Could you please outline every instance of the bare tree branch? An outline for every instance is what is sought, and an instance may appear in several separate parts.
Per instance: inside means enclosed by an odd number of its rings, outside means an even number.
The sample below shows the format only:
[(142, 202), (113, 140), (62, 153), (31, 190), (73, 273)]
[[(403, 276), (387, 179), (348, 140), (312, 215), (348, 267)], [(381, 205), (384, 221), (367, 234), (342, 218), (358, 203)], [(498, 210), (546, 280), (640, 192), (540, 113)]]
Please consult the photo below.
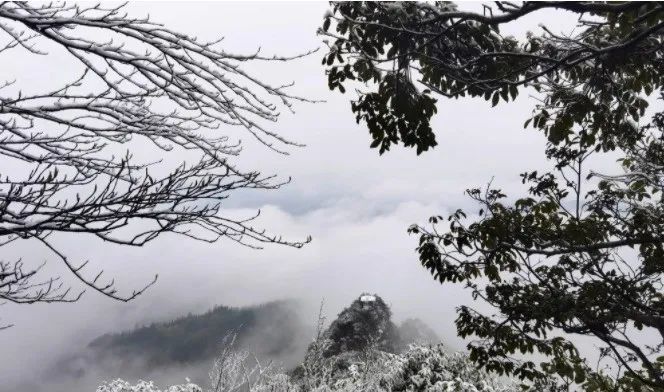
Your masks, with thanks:
[[(0, 55), (9, 56), (11, 51), (22, 51), (34, 61), (45, 62), (49, 56), (65, 56), (78, 68), (78, 76), (51, 89), (34, 92), (23, 89), (21, 80), (7, 80), (0, 86), (0, 156), (4, 163), (0, 173), (0, 246), (24, 239), (38, 240), (75, 277), (89, 287), (113, 299), (127, 301), (143, 293), (154, 281), (126, 296), (117, 292), (113, 280), (102, 283), (102, 271), (91, 277), (82, 271), (87, 263), (75, 264), (47, 238), (53, 233), (89, 233), (106, 242), (139, 247), (166, 233), (174, 233), (200, 241), (214, 242), (222, 237), (256, 249), (269, 242), (299, 248), (311, 239), (290, 242), (251, 225), (257, 215), (243, 219), (224, 217), (221, 204), (235, 191), (242, 189), (273, 190), (290, 181), (237, 168), (230, 161), (242, 151), (240, 142), (223, 133), (222, 127), (239, 127), (268, 148), (284, 154), (288, 146), (301, 146), (269, 129), (284, 108), (292, 112), (293, 102), (314, 102), (287, 92), (291, 84), (271, 85), (241, 68), (247, 61), (291, 61), (311, 52), (288, 56), (262, 56), (257, 52), (247, 55), (224, 52), (219, 41), (203, 42), (145, 18), (128, 17), (123, 6), (87, 5), (47, 3), (4, 2), (0, 4)], [(27, 269), (22, 262), (1, 262), (0, 267), (0, 298), (15, 303), (74, 301), (82, 295), (64, 288), (59, 277), (39, 279), (41, 267)], [(151, 149), (159, 152), (159, 159), (148, 162), (132, 153)], [(176, 154), (195, 157), (170, 168), (166, 163)]]

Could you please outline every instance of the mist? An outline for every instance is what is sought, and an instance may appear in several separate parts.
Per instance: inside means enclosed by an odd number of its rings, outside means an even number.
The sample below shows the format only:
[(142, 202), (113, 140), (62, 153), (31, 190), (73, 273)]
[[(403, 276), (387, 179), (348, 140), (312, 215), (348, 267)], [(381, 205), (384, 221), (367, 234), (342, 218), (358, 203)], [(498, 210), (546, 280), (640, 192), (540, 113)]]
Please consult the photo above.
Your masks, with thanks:
[[(544, 136), (523, 130), (522, 124), (532, 109), (532, 99), (525, 94), (496, 114), (484, 100), (446, 101), (441, 104), (433, 126), (441, 145), (422, 156), (401, 148), (382, 156), (371, 148), (367, 130), (355, 122), (346, 96), (328, 91), (326, 77), (320, 66), (322, 51), (288, 64), (258, 64), (255, 70), (281, 81), (294, 81), (297, 93), (325, 103), (296, 105), (294, 114), (284, 113), (273, 130), (307, 146), (288, 150), (289, 155), (279, 155), (246, 138), (245, 149), (236, 164), (292, 180), (286, 187), (270, 192), (242, 192), (229, 199), (223, 213), (246, 217), (261, 212), (254, 224), (289, 239), (300, 240), (312, 235), (313, 241), (301, 249), (272, 245), (260, 250), (246, 248), (226, 239), (210, 244), (167, 234), (139, 249), (103, 243), (87, 235), (54, 236), (55, 243), (74, 260), (90, 260), (90, 268), (103, 269), (105, 276), (114, 277), (120, 292), (142, 287), (158, 274), (158, 282), (145, 293), (129, 303), (117, 302), (91, 291), (73, 304), (2, 305), (2, 322), (14, 325), (0, 333), (2, 391), (90, 392), (103, 381), (118, 376), (158, 380), (163, 385), (205, 379), (210, 363), (132, 374), (131, 369), (142, 369), (140, 357), (132, 365), (112, 360), (90, 368), (80, 377), (52, 371), (67, 360), (84, 354), (90, 341), (103, 334), (122, 331), (154, 322), (167, 321), (189, 313), (202, 313), (216, 305), (249, 306), (280, 299), (295, 299), (301, 303), (301, 322), (313, 329), (322, 300), (326, 317), (332, 318), (363, 292), (377, 293), (390, 304), (396, 322), (416, 316), (432, 327), (451, 350), (462, 350), (466, 343), (455, 334), (456, 306), (473, 302), (468, 292), (458, 285), (439, 285), (419, 263), (416, 251), (418, 237), (406, 234), (410, 224), (426, 222), (430, 215), (446, 215), (460, 207), (473, 211), (477, 208), (464, 194), (465, 189), (491, 183), (510, 194), (524, 189), (518, 174), (525, 167), (534, 170), (548, 166), (543, 157)], [(146, 15), (172, 28), (206, 39), (223, 36), (229, 51), (252, 52), (259, 47), (269, 53), (294, 54), (322, 46), (316, 34), (328, 3), (223, 3), (173, 2), (167, 3), (130, 3), (126, 11), (140, 16)], [(26, 241), (3, 247), (5, 259), (25, 257), (40, 261), (48, 260), (51, 254), (37, 243)], [(303, 332), (300, 350), (278, 360), (290, 367), (303, 352), (312, 336)], [(48, 265), (76, 290), (84, 289), (57, 266)], [(32, 84), (50, 76), (34, 72)]]

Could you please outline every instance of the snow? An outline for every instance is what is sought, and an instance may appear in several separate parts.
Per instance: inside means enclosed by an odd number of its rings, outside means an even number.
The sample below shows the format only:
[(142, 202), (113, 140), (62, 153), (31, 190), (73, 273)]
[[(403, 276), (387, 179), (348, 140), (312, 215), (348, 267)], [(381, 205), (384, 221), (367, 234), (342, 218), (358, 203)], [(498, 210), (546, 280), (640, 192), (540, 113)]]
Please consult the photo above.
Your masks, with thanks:
[(625, 118), (627, 123), (633, 130), (638, 130), (639, 128), (639, 126), (631, 117), (627, 117)]
[(360, 301), (363, 302), (374, 302), (376, 301), (376, 297), (373, 295), (363, 295), (360, 297)]
[[(285, 392), (299, 390), (305, 385), (312, 386), (303, 390), (314, 392), (391, 392), (393, 386), (399, 385), (401, 391), (456, 392), (539, 392), (535, 389), (524, 389), (519, 385), (508, 380), (500, 380), (479, 369), (462, 353), (447, 353), (442, 345), (432, 346), (423, 346), (413, 345), (403, 354), (391, 354), (375, 352), (371, 360), (361, 360), (348, 366), (348, 373), (333, 376), (332, 367), (337, 366), (339, 362), (321, 362), (316, 358), (306, 358), (308, 369), (319, 369), (305, 375), (305, 384), (299, 384), (280, 371), (257, 367), (253, 369), (243, 366), (248, 356), (242, 355), (221, 356), (217, 361), (223, 367), (211, 372), (211, 380), (215, 386), (221, 370), (225, 376), (224, 380), (233, 382), (224, 384), (220, 389), (204, 389), (186, 380), (186, 384), (172, 386), (165, 389), (158, 388), (153, 382), (140, 381), (135, 386), (121, 379), (101, 385), (96, 392), (203, 392), (239, 390), (240, 386), (249, 392)], [(248, 388), (244, 380), (258, 368), (261, 376)], [(376, 297), (369, 295), (362, 295), (368, 297)]]

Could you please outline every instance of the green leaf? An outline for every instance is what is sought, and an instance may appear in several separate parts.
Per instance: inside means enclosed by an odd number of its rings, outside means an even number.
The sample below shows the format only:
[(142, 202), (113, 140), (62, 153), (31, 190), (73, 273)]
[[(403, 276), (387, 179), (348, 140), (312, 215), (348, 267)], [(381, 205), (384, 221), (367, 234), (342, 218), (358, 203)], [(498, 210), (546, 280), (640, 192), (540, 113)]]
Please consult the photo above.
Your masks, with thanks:
[(517, 97), (518, 93), (518, 89), (516, 85), (510, 85), (509, 90), (512, 100), (513, 100)]
[(498, 104), (500, 97), (500, 95), (498, 91), (497, 91), (493, 94), (492, 101), (492, 107), (494, 107)]

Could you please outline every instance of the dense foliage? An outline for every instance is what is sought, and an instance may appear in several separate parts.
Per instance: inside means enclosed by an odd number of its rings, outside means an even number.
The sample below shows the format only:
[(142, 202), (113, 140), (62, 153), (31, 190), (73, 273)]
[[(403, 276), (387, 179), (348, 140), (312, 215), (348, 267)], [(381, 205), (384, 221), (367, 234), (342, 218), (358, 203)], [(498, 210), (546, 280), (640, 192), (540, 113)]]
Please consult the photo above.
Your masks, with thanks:
[[(507, 3), (497, 3), (498, 10), (480, 14), (461, 10), (454, 2), (335, 2), (319, 33), (334, 39), (323, 61), (327, 68), (329, 87), (344, 93), (351, 81), (363, 82), (376, 91), (358, 93), (360, 98), (351, 104), (358, 121), (366, 122), (373, 139), (372, 147), (380, 147), (381, 154), (395, 144), (416, 147), (418, 154), (438, 144), (429, 123), (436, 110), (434, 94), (450, 98), (481, 97), (496, 105), (501, 101), (508, 102), (516, 98), (522, 87), (530, 86), (546, 91), (549, 105), (571, 104), (560, 117), (541, 110), (536, 126), (544, 130), (552, 142), (558, 143), (570, 136), (572, 125), (586, 118), (588, 127), (583, 133), (586, 146), (597, 143), (606, 149), (615, 148), (619, 131), (625, 129), (625, 114), (638, 119), (647, 103), (638, 96), (639, 92), (651, 93), (661, 85), (659, 70), (662, 66), (660, 34), (662, 28), (662, 6), (657, 3), (586, 3), (528, 2), (520, 6)], [(544, 9), (563, 9), (587, 17), (579, 22), (579, 32), (568, 37), (554, 34), (545, 25), (543, 35), (532, 33), (522, 40), (500, 34), (500, 26)], [(621, 105), (605, 105), (618, 100)]]
[[(510, 200), (499, 188), (472, 189), (467, 192), (480, 205), (476, 216), (469, 218), (461, 209), (448, 217), (433, 216), (429, 225), (414, 225), (409, 231), (420, 236), (418, 251), (421, 262), (438, 281), (463, 283), (481, 300), (497, 309), (491, 317), (466, 306), (460, 307), (456, 326), (461, 336), (478, 338), (469, 343), (470, 358), (487, 369), (535, 380), (553, 373), (588, 390), (663, 390), (664, 379), (664, 114), (647, 112), (664, 87), (664, 6), (660, 3), (616, 2), (527, 2), (520, 4), (501, 1), (479, 13), (464, 11), (451, 2), (334, 3), (320, 32), (334, 39), (324, 60), (330, 88), (344, 92), (350, 83), (361, 81), (374, 91), (361, 93), (351, 106), (359, 121), (365, 121), (381, 154), (397, 143), (416, 148), (419, 153), (437, 145), (430, 124), (437, 97), (482, 97), (495, 106), (527, 91), (538, 98), (532, 117), (525, 122), (548, 137), (545, 155), (553, 168), (548, 172), (530, 172), (524, 167), (523, 183), (528, 185), (527, 194)], [(578, 17), (576, 30), (558, 34), (546, 26), (521, 38), (501, 35), (500, 26), (541, 10), (574, 12)], [(599, 365), (589, 363), (569, 337), (573, 335), (592, 337), (598, 346)], [(594, 164), (596, 156), (606, 152), (619, 154), (617, 173), (600, 173)]]

